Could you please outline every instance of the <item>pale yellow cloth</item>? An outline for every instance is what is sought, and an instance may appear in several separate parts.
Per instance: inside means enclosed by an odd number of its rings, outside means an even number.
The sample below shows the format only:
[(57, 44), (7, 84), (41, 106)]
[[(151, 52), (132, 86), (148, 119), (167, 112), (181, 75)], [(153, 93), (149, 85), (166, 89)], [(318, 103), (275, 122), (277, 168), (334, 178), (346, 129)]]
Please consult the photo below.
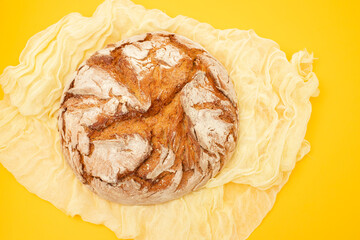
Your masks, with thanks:
[[(8, 67), (0, 78), (5, 94), (4, 100), (0, 102), (0, 162), (31, 192), (48, 201), (69, 215), (79, 215), (86, 221), (107, 226), (120, 238), (151, 239), (222, 239), (245, 239), (258, 225), (273, 205), (277, 193), (286, 181), (297, 160), (301, 159), (309, 150), (309, 144), (304, 138), (311, 111), (310, 97), (317, 94), (318, 81), (312, 70), (312, 56), (305, 51), (297, 52), (289, 63), (275, 42), (258, 37), (254, 32), (234, 29), (218, 30), (209, 25), (184, 16), (172, 18), (157, 10), (147, 10), (126, 0), (109, 0), (100, 5), (92, 17), (86, 18), (76, 13), (70, 14), (55, 24), (31, 38), (21, 55), (19, 66)], [(104, 200), (91, 192), (78, 181), (62, 157), (57, 128), (57, 112), (59, 101), (65, 82), (71, 79), (78, 66), (95, 51), (109, 44), (142, 32), (165, 30), (183, 35), (201, 44), (226, 67), (234, 83), (238, 95), (240, 128), (238, 145), (234, 156), (217, 177), (209, 182), (204, 189), (168, 203), (150, 206), (124, 206)]]

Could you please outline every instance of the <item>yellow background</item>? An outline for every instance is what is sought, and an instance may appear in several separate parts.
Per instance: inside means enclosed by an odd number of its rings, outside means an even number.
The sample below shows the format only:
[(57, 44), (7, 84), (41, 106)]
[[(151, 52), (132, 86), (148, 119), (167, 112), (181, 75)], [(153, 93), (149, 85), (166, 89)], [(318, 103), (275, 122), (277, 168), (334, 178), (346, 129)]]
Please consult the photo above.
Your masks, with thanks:
[[(315, 62), (314, 69), (320, 81), (320, 97), (312, 99), (313, 110), (306, 137), (310, 141), (312, 148), (310, 153), (297, 165), (284, 189), (279, 194), (273, 209), (251, 236), (249, 240), (316, 239), (360, 239), (360, 188), (360, 16), (360, 1), (325, 1), (307, 0), (303, 1), (275, 0), (270, 1), (250, 0), (180, 0), (176, 1), (164, 0), (135, 0), (135, 3), (141, 4), (148, 8), (156, 8), (166, 12), (169, 16), (185, 15), (210, 24), (217, 28), (224, 29), (229, 28), (254, 29), (258, 35), (275, 40), (290, 59), (294, 52), (306, 48), (318, 58)], [(30, 193), (16, 181), (14, 177), (0, 164), (0, 240), (24, 239), (53, 240), (57, 239), (116, 240), (115, 235), (105, 227), (84, 222), (78, 217), (73, 218), (66, 215), (49, 203)], [(56, 22), (65, 15), (75, 11), (89, 17), (103, 0), (47, 0), (16, 1), (0, 0), (0, 73), (8, 65), (17, 65), (19, 54), (31, 36)]]

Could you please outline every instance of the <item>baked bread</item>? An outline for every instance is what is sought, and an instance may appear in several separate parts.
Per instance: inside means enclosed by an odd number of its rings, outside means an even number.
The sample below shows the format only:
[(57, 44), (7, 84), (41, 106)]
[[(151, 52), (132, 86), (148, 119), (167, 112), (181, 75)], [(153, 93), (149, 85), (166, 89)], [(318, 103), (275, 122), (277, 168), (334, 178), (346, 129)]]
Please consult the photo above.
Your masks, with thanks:
[(64, 90), (61, 101), (58, 124), (64, 156), (78, 178), (95, 193), (108, 200), (124, 204), (153, 204), (165, 202), (182, 196), (203, 186), (208, 180), (216, 175), (231, 156), (235, 148), (238, 128), (237, 109), (237, 100), (233, 85), (224, 67), (203, 48), (187, 38), (167, 32), (154, 32), (132, 37), (108, 46), (92, 55), (78, 70), (73, 80), (68, 83)]

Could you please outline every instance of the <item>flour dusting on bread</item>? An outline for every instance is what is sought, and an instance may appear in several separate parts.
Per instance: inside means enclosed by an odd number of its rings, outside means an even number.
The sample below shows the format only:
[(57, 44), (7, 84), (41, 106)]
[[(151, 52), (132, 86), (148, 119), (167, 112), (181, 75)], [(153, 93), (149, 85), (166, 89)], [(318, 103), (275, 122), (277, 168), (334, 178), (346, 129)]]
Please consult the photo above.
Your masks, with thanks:
[(79, 69), (74, 78), (64, 90), (59, 115), (59, 127), (64, 155), (78, 178), (92, 190), (106, 199), (125, 204), (151, 204), (165, 202), (182, 196), (203, 186), (208, 180), (216, 175), (230, 158), (234, 150), (237, 138), (238, 118), (236, 95), (231, 81), (224, 67), (198, 44), (184, 37), (166, 32), (155, 32), (132, 37), (110, 45), (91, 56)]

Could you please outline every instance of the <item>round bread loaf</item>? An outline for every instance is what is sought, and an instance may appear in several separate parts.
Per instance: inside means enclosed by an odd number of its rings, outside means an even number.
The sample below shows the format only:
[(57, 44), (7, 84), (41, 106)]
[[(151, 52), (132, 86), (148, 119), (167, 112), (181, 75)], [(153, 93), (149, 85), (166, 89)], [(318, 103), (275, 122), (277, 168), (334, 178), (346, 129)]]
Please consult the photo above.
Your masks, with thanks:
[(238, 125), (237, 112), (237, 100), (233, 85), (224, 67), (201, 46), (184, 37), (166, 32), (154, 32), (132, 37), (108, 46), (92, 55), (77, 71), (75, 77), (66, 85), (61, 101), (58, 125), (61, 138), (62, 150), (65, 158), (79, 179), (98, 195), (108, 200), (124, 204), (154, 204), (168, 201), (200, 188), (211, 178), (217, 174), (232, 155), (236, 145)]

